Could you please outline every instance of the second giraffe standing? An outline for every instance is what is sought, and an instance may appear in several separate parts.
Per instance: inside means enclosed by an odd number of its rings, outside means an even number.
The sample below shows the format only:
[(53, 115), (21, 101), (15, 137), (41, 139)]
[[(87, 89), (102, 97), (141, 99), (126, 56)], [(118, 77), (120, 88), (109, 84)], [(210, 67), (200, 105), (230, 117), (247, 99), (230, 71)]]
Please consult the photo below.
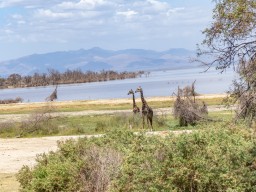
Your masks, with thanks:
[(145, 118), (146, 117), (148, 126), (149, 128), (149, 122), (151, 126), (151, 132), (153, 129), (153, 124), (152, 126), (153, 116), (153, 111), (151, 107), (149, 107), (143, 95), (143, 91), (141, 87), (138, 87), (135, 92), (135, 93), (140, 92), (142, 104), (142, 108), (140, 109), (142, 109), (143, 123), (143, 128), (144, 130)]
[(140, 112), (140, 108), (136, 105), (134, 93), (135, 92), (131, 89), (128, 93), (128, 95), (132, 94), (133, 98), (133, 113), (135, 114)]

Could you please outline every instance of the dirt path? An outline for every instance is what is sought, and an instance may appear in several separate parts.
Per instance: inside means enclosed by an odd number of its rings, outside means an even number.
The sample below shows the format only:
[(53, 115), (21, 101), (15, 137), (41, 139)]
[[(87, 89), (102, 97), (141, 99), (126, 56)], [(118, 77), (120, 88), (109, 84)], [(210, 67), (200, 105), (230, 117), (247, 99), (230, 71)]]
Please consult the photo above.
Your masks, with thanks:
[[(35, 163), (35, 159), (37, 154), (46, 153), (57, 150), (57, 141), (69, 139), (71, 138), (76, 139), (80, 137), (98, 137), (103, 135), (83, 135), (81, 136), (57, 136), (37, 138), (22, 138), (4, 139), (0, 139), (0, 173), (17, 173), (20, 168), (24, 165), (33, 166)], [(171, 133), (176, 134), (189, 133), (193, 132), (190, 130), (184, 130), (180, 131), (164, 131), (148, 132), (147, 135), (158, 135), (163, 136), (167, 135)]]
[(33, 166), (35, 162), (35, 159), (36, 155), (42, 153), (56, 150), (57, 148), (57, 141), (60, 140), (65, 140), (69, 138), (77, 138), (80, 136), (60, 136), (58, 137), (53, 137), (31, 138), (22, 138), (4, 139), (0, 139), (0, 173), (16, 173), (22, 166), (23, 165)]

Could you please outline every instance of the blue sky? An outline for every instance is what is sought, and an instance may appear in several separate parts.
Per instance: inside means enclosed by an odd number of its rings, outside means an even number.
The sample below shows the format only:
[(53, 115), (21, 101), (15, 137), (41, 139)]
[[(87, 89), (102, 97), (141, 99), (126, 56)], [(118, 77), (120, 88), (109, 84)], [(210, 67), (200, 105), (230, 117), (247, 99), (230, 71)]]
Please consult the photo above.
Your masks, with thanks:
[(104, 0), (0, 0), (0, 61), (11, 59), (31, 54), (67, 50), (74, 50), (82, 48), (87, 49), (94, 47), (115, 50), (133, 48), (139, 48), (155, 50), (166, 50), (172, 48), (179, 48), (196, 49), (196, 44), (201, 42), (203, 38), (201, 31), (205, 28), (210, 25), (212, 14), (212, 9), (214, 5), (211, 0)]

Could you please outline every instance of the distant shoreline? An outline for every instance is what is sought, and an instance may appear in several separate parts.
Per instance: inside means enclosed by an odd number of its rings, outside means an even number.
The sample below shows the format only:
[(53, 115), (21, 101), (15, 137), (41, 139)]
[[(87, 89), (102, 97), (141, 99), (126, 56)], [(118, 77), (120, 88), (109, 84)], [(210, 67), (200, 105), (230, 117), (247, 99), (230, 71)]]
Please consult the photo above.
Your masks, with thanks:
[[(53, 103), (57, 106), (60, 105), (80, 103), (82, 102), (88, 104), (120, 104), (129, 103), (131, 102), (131, 98), (115, 98), (111, 99), (102, 99), (84, 100), (75, 100), (59, 101), (57, 100), (53, 102), (45, 102), (47, 101), (39, 102), (30, 102), (14, 103), (6, 104), (6, 106), (9, 105), (15, 105), (19, 106), (26, 105), (33, 105), (40, 104), (38, 105), (49, 103)], [(145, 97), (145, 98), (148, 102), (161, 101), (172, 101), (177, 97), (173, 96), (155, 96), (151, 97)], [(223, 98), (227, 96), (226, 92), (222, 94), (201, 94), (195, 98), (199, 99), (206, 99), (219, 98)]]

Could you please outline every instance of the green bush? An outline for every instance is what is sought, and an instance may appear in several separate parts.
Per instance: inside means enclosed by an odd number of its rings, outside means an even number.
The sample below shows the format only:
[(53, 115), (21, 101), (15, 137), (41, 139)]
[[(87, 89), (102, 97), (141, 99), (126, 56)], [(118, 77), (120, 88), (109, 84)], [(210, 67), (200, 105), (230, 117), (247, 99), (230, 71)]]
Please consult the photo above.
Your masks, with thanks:
[(248, 130), (238, 126), (229, 128), (224, 128), (223, 124), (213, 124), (204, 129), (195, 131), (191, 134), (171, 135), (164, 138), (157, 136), (147, 136), (143, 133), (135, 135), (131, 132), (122, 130), (111, 131), (106, 135), (102, 137), (88, 139), (84, 138), (77, 141), (71, 140), (59, 143), (59, 151), (41, 155), (37, 159), (37, 165), (31, 169), (25, 166), (20, 171), (17, 177), (21, 185), (21, 191), (109, 191), (113, 192), (118, 191), (205, 191), (213, 192), (218, 191), (243, 191), (247, 192), (256, 191), (256, 155), (255, 138), (248, 128)]

